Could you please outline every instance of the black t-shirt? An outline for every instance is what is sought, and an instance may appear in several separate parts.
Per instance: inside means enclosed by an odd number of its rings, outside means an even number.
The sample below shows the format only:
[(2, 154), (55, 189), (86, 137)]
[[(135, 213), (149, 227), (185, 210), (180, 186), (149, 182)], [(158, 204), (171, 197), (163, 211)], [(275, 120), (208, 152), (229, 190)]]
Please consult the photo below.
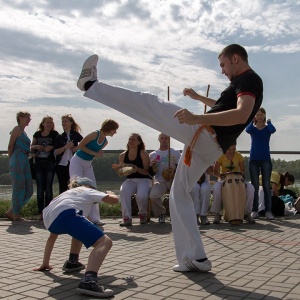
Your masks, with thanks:
[[(36, 131), (33, 136), (36, 140), (37, 141), (37, 145), (50, 146), (54, 146), (55, 140), (58, 133), (57, 131), (52, 131), (46, 136), (42, 136), (41, 131)], [(36, 151), (35, 154), (36, 159), (41, 159), (54, 160), (54, 154), (53, 156), (54, 149), (49, 152), (43, 151)]]
[(263, 96), (263, 84), (262, 79), (252, 70), (250, 69), (237, 76), (234, 80), (230, 82), (229, 86), (222, 92), (220, 97), (215, 104), (207, 113), (213, 113), (236, 109), (237, 105), (237, 100), (239, 96), (244, 95), (252, 95), (255, 99), (255, 104), (251, 114), (245, 124), (239, 124), (231, 126), (212, 126), (215, 131), (217, 135), (217, 139), (224, 153), (228, 150), (229, 147), (235, 144), (238, 137), (246, 127), (253, 119), (256, 113), (260, 107), (262, 102)]
[[(137, 153), (137, 154), (136, 158), (132, 161), (129, 159), (128, 155), (128, 151), (125, 152), (124, 163), (132, 164), (138, 167), (143, 169), (144, 168), (142, 158), (139, 150)], [(150, 179), (149, 175), (144, 175), (137, 172), (135, 173), (133, 173), (127, 176), (127, 178), (148, 178)]]

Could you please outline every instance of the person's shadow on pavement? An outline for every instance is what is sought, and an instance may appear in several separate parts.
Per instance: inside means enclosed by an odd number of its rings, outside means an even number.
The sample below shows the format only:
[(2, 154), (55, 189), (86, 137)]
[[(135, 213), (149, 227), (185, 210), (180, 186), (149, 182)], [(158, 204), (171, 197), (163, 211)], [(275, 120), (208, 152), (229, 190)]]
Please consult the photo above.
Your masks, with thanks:
[(210, 272), (206, 273), (194, 272), (186, 272), (181, 274), (184, 275), (208, 293), (215, 296), (221, 299), (226, 299), (232, 297), (236, 299), (255, 299), (278, 300), (282, 299), (277, 297), (272, 296), (268, 296), (257, 292), (251, 291), (248, 289), (243, 290), (241, 287), (235, 287), (229, 284), (229, 285), (223, 283), (218, 279), (216, 278), (214, 273)]
[[(72, 273), (72, 278), (66, 279), (65, 277), (59, 276), (55, 274), (50, 271), (42, 271), (42, 273), (52, 279), (53, 279), (53, 287), (49, 288), (48, 295), (55, 299), (62, 299), (62, 295), (61, 293), (65, 292), (72, 293), (76, 294), (76, 290), (79, 283), (80, 279), (83, 275), (83, 274), (79, 272), (75, 273)], [(98, 276), (98, 280), (100, 284), (105, 286), (114, 290), (116, 295), (124, 291), (124, 290), (136, 288), (138, 286), (134, 280), (133, 276), (123, 278), (119, 278), (115, 276), (108, 276), (102, 275), (104, 276)], [(89, 296), (82, 294), (83, 297), (89, 297)], [(118, 281), (116, 285), (114, 285), (114, 281)], [(74, 280), (74, 276), (75, 277), (79, 278)]]
[(32, 231), (32, 224), (29, 223), (31, 222), (23, 221), (12, 221), (11, 225), (8, 226), (6, 230), (8, 233), (18, 235), (24, 235), (31, 234), (35, 233)]

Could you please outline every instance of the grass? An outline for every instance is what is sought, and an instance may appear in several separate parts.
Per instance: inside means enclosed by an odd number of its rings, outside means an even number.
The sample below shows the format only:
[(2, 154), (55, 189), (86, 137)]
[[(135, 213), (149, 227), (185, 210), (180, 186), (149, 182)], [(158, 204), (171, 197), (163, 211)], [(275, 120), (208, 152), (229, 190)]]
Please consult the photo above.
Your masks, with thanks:
[[(36, 197), (32, 197), (32, 198), (22, 209), (20, 213), (21, 216), (28, 219), (37, 219), (38, 215), (37, 201)], [(104, 203), (100, 203), (100, 208), (101, 216), (104, 217), (121, 217), (121, 207), (120, 203), (116, 205), (111, 205)], [(4, 215), (6, 211), (10, 208), (11, 202), (10, 200), (3, 200), (1, 201), (0, 202), (0, 218), (4, 218)]]
[[(38, 215), (37, 201), (36, 197), (33, 196), (31, 200), (22, 208), (20, 215), (28, 219), (36, 219)], [(119, 203), (116, 205), (111, 205), (104, 203), (100, 203), (100, 208), (101, 216), (104, 217), (120, 217), (122, 216), (121, 209), (121, 204)], [(0, 200), (0, 218), (4, 218), (4, 214), (9, 208), (11, 204), (11, 200)], [(299, 187), (289, 187), (289, 189), (293, 191), (298, 195), (299, 195), (300, 189)], [(211, 206), (213, 200), (211, 196), (210, 203)]]

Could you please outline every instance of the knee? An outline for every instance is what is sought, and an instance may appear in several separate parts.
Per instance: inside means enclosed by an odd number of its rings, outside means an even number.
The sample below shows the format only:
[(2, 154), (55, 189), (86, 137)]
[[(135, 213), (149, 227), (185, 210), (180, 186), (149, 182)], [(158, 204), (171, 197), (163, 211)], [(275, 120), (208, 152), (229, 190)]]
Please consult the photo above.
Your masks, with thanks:
[(94, 243), (94, 248), (99, 248), (104, 247), (108, 250), (110, 250), (113, 244), (112, 240), (106, 235), (103, 236), (97, 240), (95, 244)]

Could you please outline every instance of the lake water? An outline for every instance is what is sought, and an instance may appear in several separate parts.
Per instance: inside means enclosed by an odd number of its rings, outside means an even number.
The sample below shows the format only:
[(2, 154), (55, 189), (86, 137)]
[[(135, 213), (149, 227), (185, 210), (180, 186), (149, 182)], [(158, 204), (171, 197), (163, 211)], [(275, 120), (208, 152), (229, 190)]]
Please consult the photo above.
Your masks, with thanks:
[[(112, 191), (113, 192), (117, 195), (119, 195), (120, 187), (122, 183), (121, 181), (106, 181), (102, 182), (97, 182), (97, 189), (104, 192), (108, 191)], [(0, 201), (3, 200), (11, 200), (12, 190), (12, 186), (10, 185), (0, 185)], [(54, 183), (53, 186), (54, 196), (58, 194), (59, 187), (58, 189), (58, 183)], [(36, 196), (36, 185), (34, 181), (34, 196)]]

